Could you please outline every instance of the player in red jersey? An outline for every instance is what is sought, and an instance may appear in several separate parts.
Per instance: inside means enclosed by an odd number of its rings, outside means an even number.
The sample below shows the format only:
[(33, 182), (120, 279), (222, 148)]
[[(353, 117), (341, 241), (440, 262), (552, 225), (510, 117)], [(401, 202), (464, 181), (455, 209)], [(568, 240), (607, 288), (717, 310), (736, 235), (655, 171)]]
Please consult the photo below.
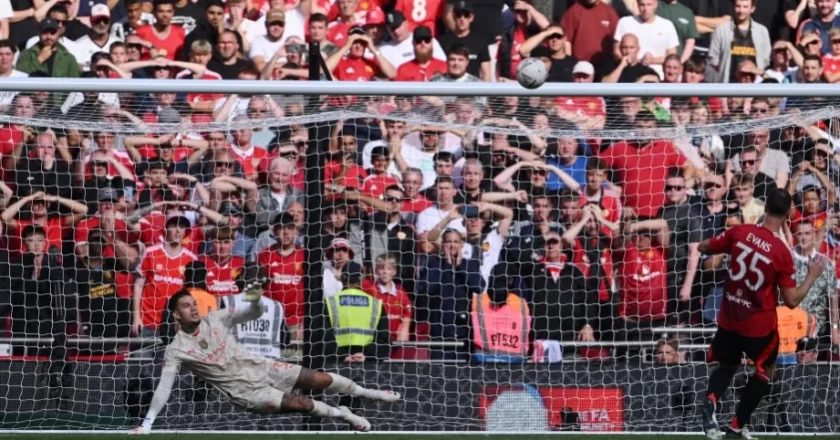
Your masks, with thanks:
[[(719, 367), (710, 375), (706, 398), (700, 409), (707, 438), (716, 440), (723, 438), (753, 438), (744, 427), (762, 399), (769, 391), (779, 347), (779, 340), (776, 308), (780, 295), (784, 304), (793, 310), (804, 299), (813, 283), (824, 271), (826, 259), (819, 254), (810, 262), (808, 274), (803, 283), (797, 287), (793, 277), (795, 272), (792, 254), (780, 237), (782, 226), (787, 219), (791, 208), (791, 196), (782, 189), (777, 189), (768, 194), (763, 225), (747, 225), (735, 226), (721, 235), (701, 242), (699, 246), (700, 252), (706, 254), (726, 254), (730, 256), (729, 273), (718, 318), (718, 328), (707, 356), (708, 362), (719, 362)], [(745, 354), (754, 362), (756, 369), (743, 391), (732, 423), (721, 431), (716, 420), (715, 412)]]

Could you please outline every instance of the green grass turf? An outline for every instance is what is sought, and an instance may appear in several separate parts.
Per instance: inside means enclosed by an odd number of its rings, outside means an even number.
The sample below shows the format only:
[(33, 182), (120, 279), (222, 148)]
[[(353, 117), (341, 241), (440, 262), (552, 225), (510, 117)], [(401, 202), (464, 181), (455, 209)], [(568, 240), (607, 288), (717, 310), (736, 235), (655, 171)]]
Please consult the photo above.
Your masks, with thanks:
[[(141, 438), (152, 440), (201, 440), (205, 439), (218, 440), (290, 440), (294, 439), (331, 440), (384, 440), (424, 440), (437, 439), (443, 437), (439, 435), (382, 434), (369, 434), (355, 433), (351, 435), (326, 433), (322, 434), (307, 434), (303, 435), (287, 434), (232, 435), (228, 434), (193, 434), (179, 433), (177, 434), (153, 434)], [(474, 440), (478, 439), (501, 440), (562, 439), (572, 439), (589, 438), (595, 440), (659, 440), (671, 438), (680, 439), (702, 439), (706, 437), (700, 435), (692, 436), (681, 435), (677, 436), (661, 435), (610, 435), (606, 434), (589, 436), (585, 435), (532, 435), (482, 434), (462, 435), (454, 434), (444, 436), (446, 440)], [(0, 434), (0, 440), (126, 440), (127, 436), (123, 434), (110, 433), (101, 435), (79, 434)], [(765, 436), (759, 438), (781, 440), (810, 438), (840, 440), (840, 435), (834, 436), (809, 437), (797, 436)]]

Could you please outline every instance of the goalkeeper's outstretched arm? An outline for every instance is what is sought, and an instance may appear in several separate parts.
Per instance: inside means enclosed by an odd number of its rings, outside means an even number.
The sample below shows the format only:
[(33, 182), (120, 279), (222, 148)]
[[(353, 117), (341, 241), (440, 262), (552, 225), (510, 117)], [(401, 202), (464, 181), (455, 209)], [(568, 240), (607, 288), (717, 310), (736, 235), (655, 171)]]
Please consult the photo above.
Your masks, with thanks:
[(167, 403), (179, 369), (177, 365), (166, 365), (163, 369), (159, 383), (156, 389), (148, 411), (140, 427), (136, 428), (131, 432), (134, 434), (146, 434), (150, 432), (156, 416), (162, 411)]
[(259, 318), (262, 313), (261, 300), (263, 293), (263, 289), (259, 283), (253, 283), (245, 287), (244, 300), (249, 303), (249, 307), (236, 309), (230, 312), (227, 318), (231, 325), (250, 321)]

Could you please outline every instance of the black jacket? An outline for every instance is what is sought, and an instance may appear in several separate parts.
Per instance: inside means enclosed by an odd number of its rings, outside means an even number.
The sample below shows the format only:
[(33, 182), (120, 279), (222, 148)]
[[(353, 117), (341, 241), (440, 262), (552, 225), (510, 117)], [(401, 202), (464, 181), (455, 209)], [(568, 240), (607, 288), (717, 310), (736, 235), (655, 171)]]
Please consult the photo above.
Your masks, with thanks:
[(533, 275), (528, 282), (530, 291), (523, 291), (524, 298), (529, 301), (533, 318), (533, 326), (535, 339), (550, 339), (562, 341), (571, 341), (575, 340), (577, 333), (587, 323), (597, 330), (597, 298), (587, 287), (586, 279), (581, 271), (574, 264), (566, 263), (561, 269), (556, 281), (543, 262), (533, 265)]
[(45, 254), (40, 273), (37, 279), (33, 279), (34, 254), (24, 253), (18, 258), (11, 261), (0, 269), (0, 291), (9, 292), (12, 317), (12, 331), (15, 336), (53, 336), (58, 333), (63, 333), (65, 324), (69, 320), (75, 320), (74, 306), (68, 304), (64, 289), (64, 273), (57, 255)]
[(416, 242), (414, 228), (401, 219), (398, 224), (389, 230), (383, 218), (379, 215), (372, 215), (363, 225), (364, 230), (365, 250), (364, 260), (365, 266), (373, 268), (377, 255), (373, 255), (374, 251), (373, 241), (384, 235), (387, 239), (387, 251), (395, 256), (398, 260), (397, 281), (408, 292), (413, 292), (416, 275), (415, 260)]

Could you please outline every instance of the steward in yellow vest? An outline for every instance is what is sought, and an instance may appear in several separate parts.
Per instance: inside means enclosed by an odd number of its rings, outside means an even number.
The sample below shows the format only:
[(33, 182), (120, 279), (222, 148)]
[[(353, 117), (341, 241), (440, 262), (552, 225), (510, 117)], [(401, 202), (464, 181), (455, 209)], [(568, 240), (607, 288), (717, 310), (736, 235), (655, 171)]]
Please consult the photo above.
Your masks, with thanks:
[(339, 362), (363, 362), (367, 360), (384, 360), (390, 355), (390, 332), (387, 318), (384, 314), (381, 302), (360, 289), (363, 277), (360, 265), (350, 262), (345, 267), (341, 276), (344, 289), (334, 296), (324, 298), (331, 328), (328, 333), (333, 336), (327, 338), (326, 355), (334, 354)]

